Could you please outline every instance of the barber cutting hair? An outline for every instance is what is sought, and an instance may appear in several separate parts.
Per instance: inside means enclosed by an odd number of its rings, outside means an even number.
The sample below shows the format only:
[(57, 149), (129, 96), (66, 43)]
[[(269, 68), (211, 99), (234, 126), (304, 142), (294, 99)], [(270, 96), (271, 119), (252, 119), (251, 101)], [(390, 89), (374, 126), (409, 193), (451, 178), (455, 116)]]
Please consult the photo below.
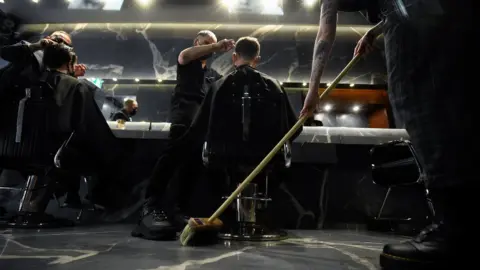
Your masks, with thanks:
[[(43, 59), (44, 49), (55, 44), (64, 44), (72, 48), (72, 43), (71, 36), (67, 33), (63, 31), (56, 31), (35, 43), (30, 43), (26, 41), (22, 41), (16, 44), (5, 46), (0, 49), (0, 57), (10, 63), (2, 69), (0, 76), (0, 94), (4, 93), (8, 90), (11, 90), (17, 88), (21, 89), (29, 86), (38, 79), (40, 75), (45, 69)], [(74, 68), (75, 72), (74, 77), (84, 76), (86, 69), (85, 65), (79, 64), (75, 64)]]
[[(175, 239), (177, 231), (181, 230), (185, 224), (185, 219), (181, 205), (176, 205), (165, 212), (161, 203), (161, 199), (165, 192), (166, 187), (173, 181), (180, 181), (197, 178), (196, 163), (178, 143), (189, 128), (205, 97), (208, 86), (220, 76), (207, 67), (207, 61), (215, 53), (231, 51), (235, 45), (234, 40), (224, 39), (218, 42), (214, 33), (207, 30), (199, 31), (193, 42), (193, 46), (182, 51), (178, 56), (177, 71), (177, 84), (171, 99), (170, 118), (171, 123), (169, 135), (170, 143), (166, 150), (157, 162), (152, 174), (146, 195), (146, 202), (137, 226), (132, 232), (132, 236), (156, 240), (170, 240)], [(180, 199), (174, 203), (188, 200), (188, 194), (180, 194)], [(178, 168), (190, 168), (188, 170)]]

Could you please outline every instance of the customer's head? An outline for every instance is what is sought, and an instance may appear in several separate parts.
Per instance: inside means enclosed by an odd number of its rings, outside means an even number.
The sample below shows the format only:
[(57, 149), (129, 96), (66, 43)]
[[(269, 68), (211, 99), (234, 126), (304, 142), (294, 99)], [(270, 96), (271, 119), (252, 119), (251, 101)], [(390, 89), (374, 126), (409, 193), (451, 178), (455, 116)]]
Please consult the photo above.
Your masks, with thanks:
[(138, 105), (137, 101), (136, 101), (132, 99), (126, 99), (124, 102), (124, 109), (129, 115), (130, 116), (134, 116), (136, 113), (138, 109)]
[(236, 43), (235, 49), (232, 58), (233, 63), (235, 66), (239, 66), (247, 64), (255, 68), (260, 58), (260, 44), (256, 38), (252, 37), (241, 37)]
[(68, 46), (64, 44), (57, 44), (46, 47), (44, 51), (43, 62), (46, 67), (52, 70), (56, 70), (62, 72), (70, 74), (74, 74), (74, 65), (76, 64), (77, 58), (74, 52), (73, 53), (73, 48)]

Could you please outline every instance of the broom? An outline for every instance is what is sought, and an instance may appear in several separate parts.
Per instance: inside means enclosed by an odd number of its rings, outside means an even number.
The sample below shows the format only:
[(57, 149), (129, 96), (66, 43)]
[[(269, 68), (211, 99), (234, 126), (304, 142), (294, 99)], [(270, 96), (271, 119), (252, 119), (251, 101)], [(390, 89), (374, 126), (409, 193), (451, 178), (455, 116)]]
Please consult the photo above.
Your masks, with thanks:
[[(227, 208), (233, 201), (248, 185), (266, 166), (271, 160), (280, 150), (283, 146), (296, 132), (302, 126), (309, 116), (304, 114), (296, 123), (250, 174), (224, 202), (210, 218), (191, 218), (182, 232), (180, 236), (180, 241), (183, 246), (187, 245), (197, 233), (208, 233), (208, 236), (212, 236), (211, 233), (215, 233), (219, 231), (223, 225), (223, 222), (218, 218)], [(347, 65), (329, 86), (325, 90), (318, 99), (321, 100), (327, 96), (335, 87), (340, 81), (360, 59), (361, 55), (357, 54)]]

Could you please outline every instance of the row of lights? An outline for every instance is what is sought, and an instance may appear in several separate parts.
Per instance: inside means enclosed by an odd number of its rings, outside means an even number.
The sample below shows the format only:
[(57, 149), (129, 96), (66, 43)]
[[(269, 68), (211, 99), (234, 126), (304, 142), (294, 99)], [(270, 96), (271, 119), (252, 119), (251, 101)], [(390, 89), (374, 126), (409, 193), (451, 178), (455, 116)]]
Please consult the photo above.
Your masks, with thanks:
[[(325, 104), (323, 108), (323, 111), (328, 112), (332, 110), (333, 108), (334, 107), (330, 104)], [(355, 105), (350, 109), (354, 112), (358, 112), (360, 111), (360, 107), (359, 105)]]
[[(150, 5), (153, 0), (134, 0), (140, 5), (146, 7)], [(41, 1), (39, 0), (30, 0), (34, 3), (38, 3)], [(65, 2), (69, 2), (69, 3), (73, 1), (74, 0), (64, 0)], [(0, 0), (0, 3), (4, 3), (4, 0)]]
[[(140, 83), (140, 79), (139, 78), (135, 78), (134, 81), (138, 83), (139, 81)], [(309, 85), (305, 82), (301, 84), (305, 87)], [(355, 85), (354, 83), (350, 83), (349, 85), (350, 87), (354, 87)], [(112, 78), (112, 82), (113, 81), (115, 82), (119, 80), (116, 78)], [(327, 87), (331, 86), (331, 82), (327, 83)], [(158, 82), (163, 82), (163, 80), (161, 79), (157, 79)], [(282, 85), (285, 83), (281, 82), (280, 81), (280, 85)], [(93, 77), (92, 79), (94, 79)]]
[[(306, 87), (307, 85), (308, 87), (308, 83), (304, 82), (303, 81), (302, 86)], [(349, 85), (350, 87), (354, 87), (355, 85), (354, 83), (350, 83)], [(327, 87), (331, 86), (331, 85), (330, 81), (328, 84), (327, 82)], [(280, 85), (283, 85), (283, 82), (280, 82)]]
[[(238, 1), (239, 0), (221, 0), (221, 4), (228, 7), (232, 7), (236, 5)], [(312, 7), (320, 0), (303, 0), (303, 4), (307, 7)], [(145, 7), (149, 6), (153, 0), (136, 0), (137, 3), (142, 6)], [(274, 0), (263, 0), (263, 3), (264, 1), (266, 7), (269, 7)], [(39, 3), (40, 0), (30, 0), (34, 3)], [(71, 2), (74, 0), (64, 0), (67, 2)], [(0, 0), (0, 3), (4, 3), (4, 0)]]

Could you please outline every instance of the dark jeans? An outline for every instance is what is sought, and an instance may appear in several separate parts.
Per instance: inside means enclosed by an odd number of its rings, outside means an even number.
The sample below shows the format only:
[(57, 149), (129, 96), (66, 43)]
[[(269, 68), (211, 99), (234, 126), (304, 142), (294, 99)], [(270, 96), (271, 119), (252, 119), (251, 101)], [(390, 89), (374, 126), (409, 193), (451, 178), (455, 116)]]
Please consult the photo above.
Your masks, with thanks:
[[(427, 187), (440, 189), (470, 185), (477, 176), (473, 157), (478, 154), (477, 136), (473, 129), (478, 122), (474, 120), (475, 99), (476, 89), (472, 89), (473, 72), (477, 66), (473, 60), (477, 58), (479, 48), (473, 25), (473, 1), (424, 1), (404, 0), (406, 10), (398, 7), (389, 7), (384, 31), (388, 74), (389, 96), (394, 112), (405, 127), (416, 150), (421, 164), (424, 168), (427, 175)], [(439, 5), (435, 6), (426, 6), (425, 2)]]

